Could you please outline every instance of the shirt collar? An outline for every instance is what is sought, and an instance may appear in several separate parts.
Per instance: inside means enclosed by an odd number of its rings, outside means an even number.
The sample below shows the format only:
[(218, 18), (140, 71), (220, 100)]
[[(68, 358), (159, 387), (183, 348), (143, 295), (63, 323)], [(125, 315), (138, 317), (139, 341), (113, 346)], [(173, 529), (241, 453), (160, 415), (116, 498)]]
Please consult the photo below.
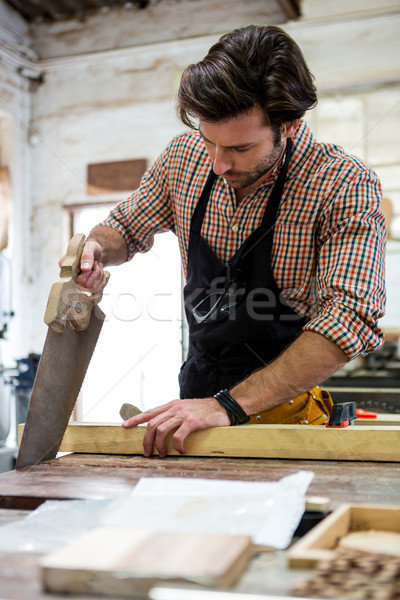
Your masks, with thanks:
[[(313, 142), (313, 136), (311, 131), (306, 122), (300, 121), (299, 126), (292, 138), (292, 150), (286, 180), (295, 178), (301, 169), (312, 148)], [(260, 187), (274, 183), (277, 178), (285, 160), (286, 152), (284, 152), (282, 156), (271, 172), (269, 177), (260, 186)]]
[(312, 150), (314, 138), (309, 126), (304, 121), (300, 121), (299, 127), (292, 138), (292, 153), (289, 165), (287, 180), (295, 178), (303, 167), (304, 163), (308, 158)]

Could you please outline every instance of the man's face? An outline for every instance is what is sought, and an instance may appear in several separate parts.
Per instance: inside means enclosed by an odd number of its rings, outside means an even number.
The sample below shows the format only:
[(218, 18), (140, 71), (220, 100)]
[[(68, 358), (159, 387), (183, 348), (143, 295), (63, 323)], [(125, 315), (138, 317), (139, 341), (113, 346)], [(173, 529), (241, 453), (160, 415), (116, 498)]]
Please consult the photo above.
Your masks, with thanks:
[(255, 106), (248, 112), (228, 120), (217, 122), (199, 121), (199, 131), (213, 164), (213, 169), (216, 174), (222, 176), (234, 190), (243, 190), (247, 193), (256, 187), (269, 176), (270, 171), (279, 160), (286, 145), (286, 137), (292, 134), (286, 127), (282, 127), (282, 132), (276, 132), (269, 126), (264, 125), (264, 118), (260, 106)]

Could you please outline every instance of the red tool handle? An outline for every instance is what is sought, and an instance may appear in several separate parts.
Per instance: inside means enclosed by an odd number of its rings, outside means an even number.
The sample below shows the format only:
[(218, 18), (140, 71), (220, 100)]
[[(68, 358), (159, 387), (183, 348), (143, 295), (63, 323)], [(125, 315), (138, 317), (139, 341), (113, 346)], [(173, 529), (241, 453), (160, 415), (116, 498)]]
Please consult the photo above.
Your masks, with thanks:
[(378, 413), (364, 410), (364, 409), (357, 408), (356, 411), (357, 417), (360, 418), (376, 419), (378, 417)]

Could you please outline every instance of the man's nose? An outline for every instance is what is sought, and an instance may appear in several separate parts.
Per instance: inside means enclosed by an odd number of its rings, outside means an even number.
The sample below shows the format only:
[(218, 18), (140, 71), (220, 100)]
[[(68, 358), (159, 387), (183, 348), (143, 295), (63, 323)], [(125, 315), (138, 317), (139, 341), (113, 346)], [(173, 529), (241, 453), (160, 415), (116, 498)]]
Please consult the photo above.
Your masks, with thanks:
[(232, 163), (230, 159), (226, 150), (216, 147), (215, 151), (213, 163), (213, 169), (216, 175), (222, 175), (228, 171), (232, 168)]

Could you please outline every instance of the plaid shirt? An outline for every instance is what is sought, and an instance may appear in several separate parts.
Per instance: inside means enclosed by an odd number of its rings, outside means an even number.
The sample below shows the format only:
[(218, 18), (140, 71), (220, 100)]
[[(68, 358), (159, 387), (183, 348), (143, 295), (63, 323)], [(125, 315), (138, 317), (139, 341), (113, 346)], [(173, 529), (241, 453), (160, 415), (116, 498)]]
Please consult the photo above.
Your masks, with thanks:
[[(272, 254), (272, 269), (278, 287), (292, 308), (298, 313), (306, 316), (308, 321), (304, 329), (320, 333), (338, 345), (350, 359), (376, 349), (383, 343), (383, 335), (376, 322), (383, 315), (385, 302), (384, 265), (386, 234), (385, 219), (380, 209), (381, 191), (378, 177), (359, 159), (345, 154), (340, 147), (316, 142), (306, 124), (302, 122), (293, 139), (293, 151), (275, 227)], [(175, 137), (152, 167), (145, 173), (139, 189), (114, 209), (104, 223), (119, 231), (127, 242), (129, 260), (137, 252), (146, 252), (152, 247), (155, 233), (171, 229), (178, 237), (184, 272), (186, 273), (188, 244), (191, 217), (212, 166), (204, 145), (197, 131), (189, 131)], [(217, 178), (211, 193), (202, 229), (202, 235), (222, 261), (228, 261), (249, 235), (260, 225), (267, 202), (281, 165), (279, 164), (267, 180), (238, 203), (232, 190), (221, 176)]]

